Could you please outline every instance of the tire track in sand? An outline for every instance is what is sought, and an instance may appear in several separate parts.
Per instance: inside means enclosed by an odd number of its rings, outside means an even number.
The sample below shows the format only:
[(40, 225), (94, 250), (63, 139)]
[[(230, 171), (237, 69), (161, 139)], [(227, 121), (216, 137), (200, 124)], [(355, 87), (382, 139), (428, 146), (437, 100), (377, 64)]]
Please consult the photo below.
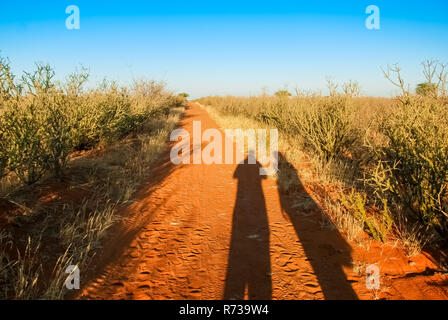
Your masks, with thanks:
[[(160, 167), (168, 172), (156, 184), (143, 187), (136, 202), (129, 207), (124, 215), (128, 218), (108, 245), (110, 253), (100, 275), (84, 286), (78, 298), (85, 299), (223, 299), (263, 298), (284, 299), (340, 299), (372, 296), (362, 284), (364, 278), (350, 273), (351, 249), (342, 239), (337, 230), (322, 229), (322, 212), (311, 199), (311, 206), (287, 207), (275, 180), (264, 179), (257, 183), (252, 183), (249, 172), (243, 172), (237, 179), (233, 176), (238, 169), (238, 165), (195, 165), (169, 166), (169, 158), (165, 156), (165, 164)], [(192, 135), (193, 121), (202, 121), (202, 130), (218, 127), (205, 111), (195, 104), (190, 104), (180, 125)], [(303, 202), (309, 204), (311, 198), (301, 189)], [(259, 211), (265, 211), (262, 219), (258, 218)], [(269, 252), (256, 252), (262, 249)], [(245, 214), (248, 218), (237, 216)]]

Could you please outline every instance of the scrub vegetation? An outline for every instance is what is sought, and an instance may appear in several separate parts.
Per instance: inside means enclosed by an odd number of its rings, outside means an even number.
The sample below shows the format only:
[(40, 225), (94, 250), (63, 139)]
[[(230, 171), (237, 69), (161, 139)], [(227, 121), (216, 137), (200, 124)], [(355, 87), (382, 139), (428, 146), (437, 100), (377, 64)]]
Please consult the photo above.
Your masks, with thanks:
[(12, 73), (9, 60), (1, 57), (0, 65), (0, 299), (61, 299), (67, 292), (65, 284), (67, 266), (75, 265), (84, 272), (105, 238), (107, 232), (119, 219), (118, 210), (129, 202), (148, 171), (149, 167), (166, 147), (167, 138), (179, 120), (185, 103), (185, 95), (176, 95), (168, 91), (164, 83), (144, 80), (135, 81), (131, 87), (120, 87), (114, 82), (104, 81), (94, 89), (85, 88), (90, 74), (87, 69), (81, 68), (67, 77), (65, 81), (55, 81), (55, 72), (48, 64), (37, 63), (34, 71), (24, 73), (19, 77)]
[(330, 184), (337, 186), (338, 192), (334, 198), (325, 201), (333, 215), (336, 224), (350, 235), (358, 233), (352, 230), (354, 225), (360, 226), (373, 238), (378, 241), (399, 240), (409, 255), (416, 255), (425, 247), (436, 248), (448, 239), (448, 98), (446, 94), (446, 66), (436, 61), (430, 60), (422, 63), (425, 82), (418, 85), (415, 91), (411, 91), (402, 76), (398, 65), (388, 66), (384, 71), (385, 77), (401, 91), (395, 99), (362, 97), (358, 83), (351, 80), (341, 86), (328, 79), (329, 95), (297, 91), (294, 96), (284, 90), (279, 91), (273, 96), (266, 95), (249, 97), (217, 96), (201, 98), (197, 101), (227, 125), (237, 118), (246, 119), (259, 125), (279, 128), (281, 135), (281, 146), (289, 158), (295, 160), (301, 159), (302, 151), (312, 164), (320, 182), (324, 188)]

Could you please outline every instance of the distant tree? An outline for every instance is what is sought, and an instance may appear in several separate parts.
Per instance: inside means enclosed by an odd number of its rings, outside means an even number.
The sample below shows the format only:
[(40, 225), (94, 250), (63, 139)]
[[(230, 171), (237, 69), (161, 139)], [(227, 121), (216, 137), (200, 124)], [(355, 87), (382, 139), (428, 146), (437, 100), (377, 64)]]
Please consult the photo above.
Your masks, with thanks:
[(287, 90), (280, 90), (276, 92), (275, 95), (275, 96), (280, 98), (281, 97), (289, 97), (291, 96), (291, 92), (290, 94)]
[(184, 92), (183, 93), (179, 93), (179, 97), (180, 96), (184, 98), (188, 98), (189, 96), (190, 95)]
[(417, 85), (416, 91), (416, 95), (417, 94), (421, 96), (437, 96), (438, 92), (438, 87), (436, 84), (432, 83), (424, 82), (426, 83), (421, 83)]
[(428, 95), (438, 97), (439, 95), (446, 96), (446, 89), (448, 73), (447, 71), (448, 65), (440, 63), (438, 60), (433, 59), (422, 62), (423, 70), (423, 74), (426, 80), (426, 82), (422, 84), (423, 86), (423, 90), (422, 95)]

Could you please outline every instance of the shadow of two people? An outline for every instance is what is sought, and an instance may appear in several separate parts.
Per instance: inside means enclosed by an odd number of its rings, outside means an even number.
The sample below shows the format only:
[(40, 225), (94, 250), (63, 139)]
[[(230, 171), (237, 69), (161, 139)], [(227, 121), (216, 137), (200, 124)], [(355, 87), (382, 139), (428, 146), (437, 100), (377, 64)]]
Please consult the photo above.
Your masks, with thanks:
[[(224, 294), (224, 299), (244, 299), (246, 287), (249, 300), (267, 300), (272, 299), (272, 275), (270, 255), (270, 232), (265, 199), (262, 187), (262, 180), (266, 176), (260, 176), (261, 165), (257, 162), (253, 164), (248, 163), (249, 156), (243, 163), (239, 164), (233, 176), (238, 180), (236, 200), (233, 213), (232, 230)], [(291, 207), (291, 200), (299, 194), (304, 201), (311, 202), (315, 210), (319, 210), (321, 214), (326, 215), (307, 193), (304, 188), (293, 165), (288, 162), (282, 153), (278, 153), (278, 160), (279, 170), (277, 174), (277, 182), (281, 207), (286, 218), (290, 221), (316, 276), (325, 299), (357, 299), (356, 294), (347, 279), (342, 267), (351, 264), (351, 248), (335, 228), (325, 230), (316, 225), (317, 221), (312, 221)]]

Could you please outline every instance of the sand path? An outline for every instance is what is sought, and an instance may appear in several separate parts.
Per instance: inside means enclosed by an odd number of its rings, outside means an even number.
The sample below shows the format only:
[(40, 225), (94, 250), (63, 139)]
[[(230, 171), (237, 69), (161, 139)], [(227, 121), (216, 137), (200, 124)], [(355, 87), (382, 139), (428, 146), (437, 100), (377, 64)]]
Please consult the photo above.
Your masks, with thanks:
[[(166, 155), (157, 169), (151, 172), (150, 181), (138, 194), (136, 202), (127, 208), (126, 219), (114, 235), (118, 235), (106, 244), (100, 274), (83, 287), (78, 298), (85, 299), (323, 299), (341, 299), (372, 298), (372, 292), (365, 287), (365, 276), (353, 273), (351, 247), (335, 228), (322, 227), (322, 211), (302, 186), (295, 196), (298, 202), (292, 204), (288, 195), (280, 193), (276, 180), (260, 178), (257, 165), (184, 165), (174, 166)], [(190, 104), (180, 126), (192, 133), (193, 121), (201, 121), (202, 130), (218, 127), (205, 111), (195, 104)], [(391, 293), (394, 297), (404, 297), (396, 290)], [(285, 177), (280, 174), (280, 178), (296, 179), (299, 183), (298, 177)]]

